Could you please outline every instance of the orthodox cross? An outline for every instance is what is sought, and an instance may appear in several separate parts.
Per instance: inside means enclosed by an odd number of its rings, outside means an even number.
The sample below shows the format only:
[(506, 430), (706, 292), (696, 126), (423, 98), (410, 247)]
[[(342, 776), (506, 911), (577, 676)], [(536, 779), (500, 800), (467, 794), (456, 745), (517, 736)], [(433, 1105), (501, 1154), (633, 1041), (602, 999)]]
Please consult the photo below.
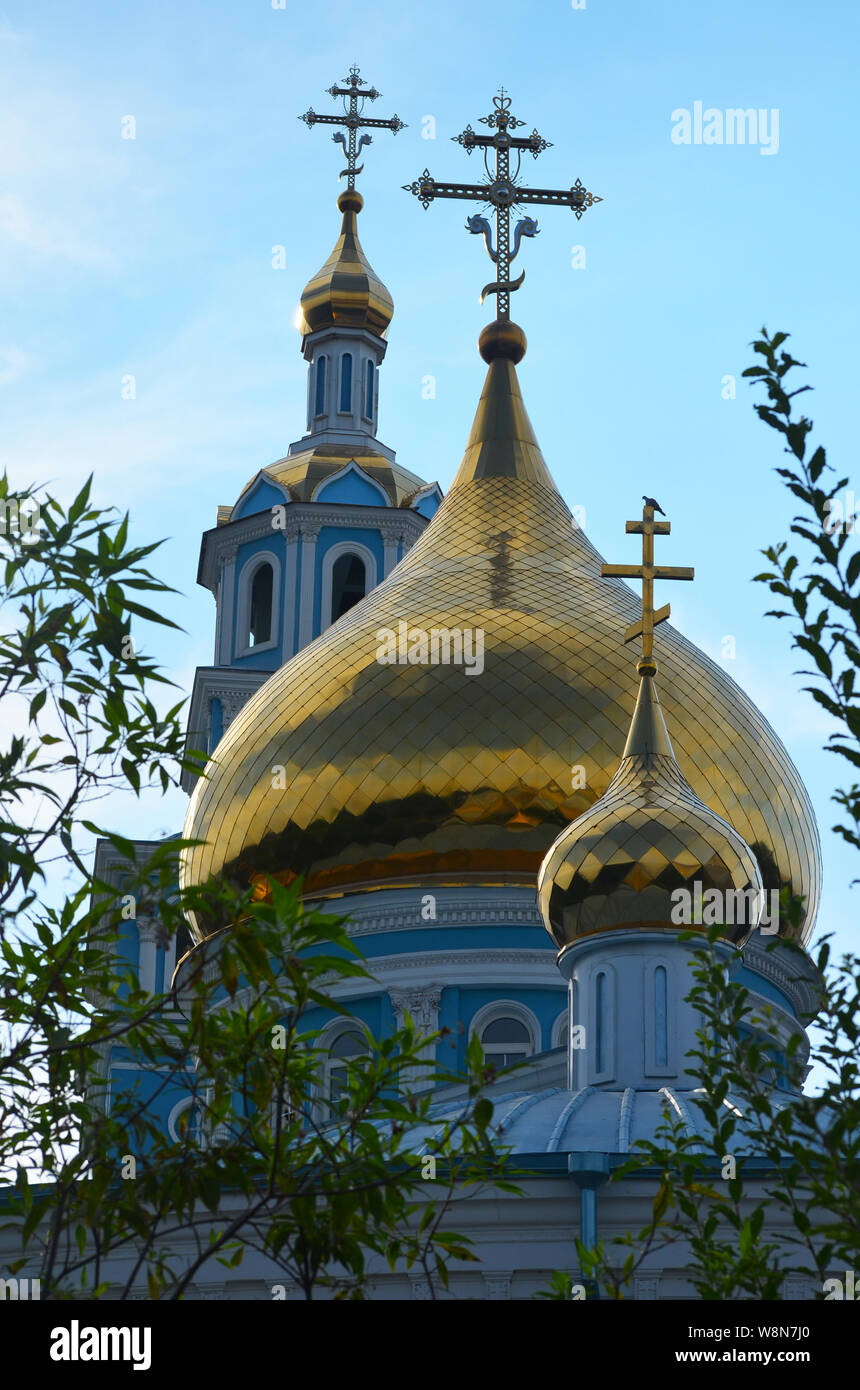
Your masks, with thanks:
[(642, 580), (642, 619), (625, 630), (625, 644), (641, 636), (642, 640), (642, 657), (646, 660), (653, 657), (653, 627), (670, 617), (670, 604), (654, 610), (653, 584), (656, 579), (693, 580), (695, 569), (687, 567), (655, 566), (654, 561), (654, 535), (670, 535), (671, 522), (654, 520), (654, 505), (646, 504), (643, 508), (642, 521), (626, 521), (626, 534), (642, 534), (642, 562), (640, 566), (603, 564), (601, 571), (603, 577), (633, 578)]
[(356, 166), (356, 159), (364, 146), (372, 143), (372, 136), (363, 133), (357, 141), (357, 132), (363, 128), (389, 129), (395, 134), (406, 125), (396, 114), (390, 118), (374, 118), (363, 115), (365, 101), (374, 101), (382, 94), (373, 87), (367, 87), (364, 79), (360, 78), (358, 66), (353, 64), (343, 86), (336, 84), (326, 90), (330, 96), (343, 98), (343, 114), (333, 115), (318, 114), (311, 108), (299, 118), (305, 122), (309, 128), (318, 123), (347, 126), (348, 134), (346, 138), (341, 130), (332, 135), (333, 142), (341, 144), (347, 160), (347, 168), (340, 172), (339, 178), (347, 177), (349, 189), (354, 189), (356, 176), (363, 170), (363, 164)]
[[(534, 237), (539, 231), (537, 220), (527, 216), (517, 221), (511, 248), (510, 211), (524, 204), (558, 205), (570, 207), (579, 221), (584, 210), (603, 199), (588, 191), (578, 178), (570, 189), (560, 190), (524, 187), (518, 181), (523, 152), (529, 152), (535, 158), (551, 145), (534, 129), (528, 137), (511, 133), (526, 124), (511, 113), (511, 97), (501, 88), (493, 100), (493, 110), (479, 121), (490, 128), (487, 134), (475, 132), (469, 124), (459, 136), (451, 137), (470, 154), (476, 149), (482, 150), (487, 181), (470, 184), (435, 181), (426, 168), (420, 177), (403, 188), (415, 195), (426, 209), (436, 197), (479, 201), (494, 209), (496, 224), (496, 249), (492, 244), (492, 231), (489, 221), (479, 213), (467, 219), (466, 228), (470, 233), (483, 235), (487, 252), (497, 267), (498, 279), (482, 288), (481, 303), (490, 294), (497, 295), (497, 317), (506, 320), (510, 315), (510, 294), (523, 283), (525, 271), (515, 280), (510, 280), (510, 267), (518, 253), (522, 237)], [(495, 151), (495, 169), (490, 166), (490, 152)], [(511, 168), (511, 153), (515, 155), (515, 168)]]

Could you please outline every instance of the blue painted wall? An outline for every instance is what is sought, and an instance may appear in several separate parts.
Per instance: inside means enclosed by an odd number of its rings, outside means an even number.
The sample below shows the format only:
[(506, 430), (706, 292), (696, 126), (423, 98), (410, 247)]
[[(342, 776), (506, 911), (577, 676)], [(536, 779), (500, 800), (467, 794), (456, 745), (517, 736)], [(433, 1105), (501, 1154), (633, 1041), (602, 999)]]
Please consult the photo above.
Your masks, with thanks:
[(275, 485), (265, 478), (259, 478), (230, 519), (234, 521), (247, 516), (271, 509), (274, 505), (284, 505), (289, 503), (289, 498), (285, 491)]
[(384, 507), (390, 505), (388, 495), (370, 479), (351, 471), (347, 474), (321, 485), (314, 496), (314, 501), (329, 504), (333, 503)]

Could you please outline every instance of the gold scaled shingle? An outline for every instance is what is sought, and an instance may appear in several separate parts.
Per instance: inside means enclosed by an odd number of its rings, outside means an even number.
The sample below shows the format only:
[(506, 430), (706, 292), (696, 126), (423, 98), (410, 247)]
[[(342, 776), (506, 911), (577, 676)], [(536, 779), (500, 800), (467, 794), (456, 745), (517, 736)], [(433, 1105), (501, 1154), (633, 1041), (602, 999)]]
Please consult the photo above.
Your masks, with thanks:
[(302, 321), (299, 328), (303, 336), (326, 327), (365, 328), (383, 337), (393, 317), (393, 300), (388, 290), (373, 270), (361, 246), (357, 231), (357, 215), (364, 203), (360, 193), (347, 190), (340, 194), (337, 204), (343, 215), (340, 235), (326, 262), (307, 284), (301, 296)]
[[(186, 854), (184, 877), (197, 883), (215, 874), (245, 883), (267, 873), (287, 881), (300, 874), (313, 895), (394, 884), (535, 882), (538, 868), (561, 828), (605, 794), (624, 749), (636, 698), (623, 631), (641, 616), (639, 600), (621, 580), (600, 578), (602, 558), (573, 521), (549, 474), (526, 415), (513, 362), (501, 357), (491, 362), (466, 453), (450, 491), (425, 532), (383, 584), (271, 677), (232, 722), (192, 798), (184, 833), (207, 842)], [(665, 707), (680, 768), (696, 794), (754, 848), (766, 888), (784, 885), (807, 898), (806, 933), (811, 930), (819, 893), (820, 857), (815, 822), (807, 794), (785, 749), (760, 712), (723, 670), (666, 623), (657, 642)], [(377, 659), (379, 629), (481, 628), (485, 633), (484, 671), (469, 676), (462, 665), (381, 664)], [(584, 768), (585, 786), (571, 776), (576, 764)]]
[[(538, 900), (544, 923), (560, 949), (583, 936), (614, 929), (670, 927), (678, 901), (673, 895), (680, 888), (689, 894), (688, 905), (702, 902), (711, 890), (718, 890), (723, 910), (714, 920), (727, 922), (723, 935), (741, 945), (758, 923), (762, 906), (762, 880), (758, 862), (740, 835), (697, 797), (677, 766), (651, 674), (643, 674), (632, 726), (620, 765), (605, 794), (589, 810), (561, 832), (545, 858), (538, 875)], [(747, 898), (726, 898), (728, 892), (748, 894)]]
[[(353, 461), (386, 491), (393, 507), (408, 506), (410, 500), (424, 484), (420, 478), (384, 455), (366, 447), (323, 444), (311, 445), (309, 441), (308, 447), (273, 463), (263, 470), (264, 475), (285, 487), (294, 501), (309, 502), (319, 485)], [(255, 474), (245, 486), (236, 504), (240, 505), (244, 493), (256, 482), (259, 474)]]

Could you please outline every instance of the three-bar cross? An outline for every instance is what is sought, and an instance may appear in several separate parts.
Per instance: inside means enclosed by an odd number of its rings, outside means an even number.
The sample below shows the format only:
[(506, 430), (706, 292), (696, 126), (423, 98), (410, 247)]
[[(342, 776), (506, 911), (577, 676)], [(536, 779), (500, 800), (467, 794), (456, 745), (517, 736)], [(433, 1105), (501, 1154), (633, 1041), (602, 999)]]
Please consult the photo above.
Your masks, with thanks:
[(626, 521), (626, 534), (642, 534), (642, 562), (640, 566), (604, 564), (601, 570), (602, 577), (637, 578), (642, 580), (642, 619), (626, 629), (624, 641), (628, 643), (638, 637), (642, 637), (642, 657), (646, 660), (653, 657), (653, 627), (670, 617), (670, 604), (654, 611), (654, 579), (693, 580), (695, 569), (688, 567), (656, 566), (654, 562), (654, 535), (670, 535), (671, 522), (654, 520), (654, 506), (646, 504), (643, 508), (642, 521)]
[[(403, 188), (415, 195), (426, 209), (435, 198), (478, 200), (494, 209), (496, 225), (496, 249), (492, 243), (492, 230), (487, 219), (479, 213), (467, 219), (466, 227), (472, 234), (483, 234), (488, 255), (497, 265), (498, 279), (483, 287), (481, 302), (490, 294), (497, 295), (497, 317), (509, 319), (510, 294), (523, 283), (525, 272), (512, 282), (509, 268), (517, 255), (522, 237), (534, 237), (539, 231), (537, 221), (531, 217), (522, 218), (515, 227), (512, 248), (510, 232), (510, 210), (524, 204), (568, 206), (579, 220), (585, 208), (603, 200), (587, 190), (578, 178), (571, 188), (564, 190), (525, 187), (518, 183), (522, 153), (529, 152), (535, 158), (550, 145), (536, 130), (524, 138), (511, 133), (525, 124), (511, 113), (511, 97), (501, 87), (489, 115), (479, 119), (490, 129), (488, 134), (477, 133), (470, 125), (454, 139), (471, 155), (474, 149), (482, 150), (487, 181), (469, 184), (436, 181), (426, 168), (420, 177)], [(495, 168), (490, 168), (489, 155), (495, 151)], [(515, 168), (511, 169), (511, 152), (516, 156)]]
[(368, 87), (359, 74), (359, 68), (353, 64), (344, 86), (334, 85), (327, 90), (329, 95), (343, 98), (343, 113), (336, 115), (317, 114), (311, 107), (300, 117), (310, 128), (315, 124), (346, 125), (349, 137), (344, 137), (342, 130), (335, 132), (332, 137), (333, 141), (341, 145), (347, 158), (347, 168), (341, 171), (339, 178), (347, 176), (348, 188), (354, 189), (356, 176), (363, 170), (363, 164), (356, 166), (356, 159), (362, 148), (372, 142), (372, 136), (364, 134), (356, 141), (357, 132), (364, 128), (390, 129), (395, 135), (405, 125), (396, 114), (390, 118), (371, 118), (363, 115), (365, 101), (374, 101), (382, 94), (373, 87)]

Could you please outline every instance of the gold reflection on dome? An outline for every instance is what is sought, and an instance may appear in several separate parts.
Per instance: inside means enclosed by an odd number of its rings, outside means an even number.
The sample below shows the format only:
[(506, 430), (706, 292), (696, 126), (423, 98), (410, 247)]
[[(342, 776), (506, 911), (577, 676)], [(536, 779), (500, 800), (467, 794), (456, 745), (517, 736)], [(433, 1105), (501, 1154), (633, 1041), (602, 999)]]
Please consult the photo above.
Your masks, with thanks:
[(695, 795), (677, 766), (653, 680), (654, 662), (641, 662), (642, 676), (635, 714), (621, 763), (604, 796), (560, 834), (543, 862), (538, 877), (538, 901), (545, 925), (560, 949), (586, 934), (629, 927), (665, 927), (671, 925), (675, 890), (685, 888), (693, 902), (713, 890), (748, 895), (731, 902), (725, 913), (726, 937), (740, 946), (758, 925), (763, 905), (761, 874), (754, 855), (742, 838)]
[(384, 336), (393, 316), (393, 299), (370, 265), (358, 239), (357, 216), (363, 205), (362, 195), (353, 189), (342, 192), (338, 198), (338, 207), (343, 216), (340, 236), (323, 267), (313, 276), (302, 293), (299, 329), (303, 335), (331, 326), (368, 329), (379, 336)]
[[(621, 757), (635, 705), (623, 630), (641, 615), (637, 598), (622, 581), (601, 579), (601, 556), (574, 522), (546, 467), (522, 401), (512, 352), (505, 355), (486, 343), (490, 366), (463, 461), (443, 505), (404, 559), (372, 593), (272, 676), (232, 722), (192, 797), (184, 834), (208, 842), (185, 853), (184, 880), (201, 883), (214, 874), (246, 883), (259, 872), (288, 881), (300, 873), (313, 896), (399, 884), (530, 883), (559, 831), (605, 793)], [(666, 702), (679, 767), (696, 794), (735, 829), (757, 854), (766, 888), (784, 885), (807, 898), (806, 933), (812, 929), (819, 889), (820, 863), (816, 826), (807, 794), (781, 742), (743, 691), (710, 659), (665, 623), (659, 644)], [(377, 660), (380, 630), (404, 621), (410, 629), (482, 629), (485, 647), (483, 673), (469, 675), (460, 664), (386, 664)], [(585, 769), (585, 786), (573, 791), (572, 768)], [(273, 786), (277, 767), (284, 767), (286, 790)]]

